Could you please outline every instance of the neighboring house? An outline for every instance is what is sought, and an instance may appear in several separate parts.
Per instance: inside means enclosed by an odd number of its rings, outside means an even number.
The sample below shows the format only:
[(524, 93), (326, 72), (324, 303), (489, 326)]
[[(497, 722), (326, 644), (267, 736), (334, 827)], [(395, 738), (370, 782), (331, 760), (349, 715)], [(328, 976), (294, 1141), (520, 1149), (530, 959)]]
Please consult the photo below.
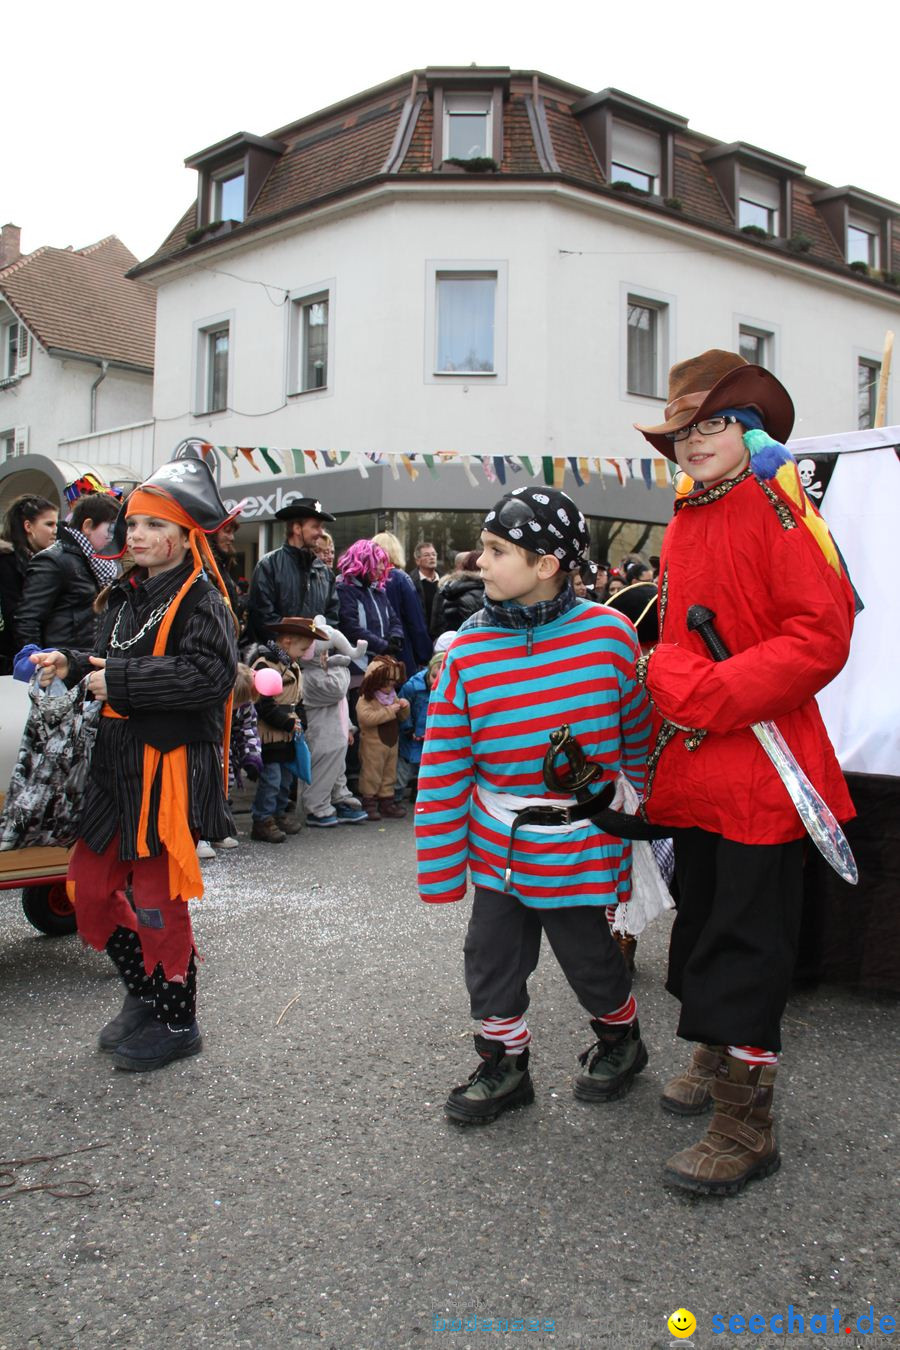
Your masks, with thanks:
[(26, 490), (60, 499), (64, 486), (90, 468), (106, 480), (134, 481), (152, 466), (152, 399), (155, 299), (153, 289), (124, 275), (138, 261), (114, 235), (80, 250), (44, 247), (22, 256), (19, 227), (4, 225), (0, 237), (0, 505)]
[[(611, 88), (595, 94), (540, 73), (470, 67), (408, 73), (263, 137), (240, 132), (186, 160), (198, 173), (198, 197), (155, 254), (128, 274), (157, 288), (156, 458), (161, 461), (183, 436), (199, 436), (216, 445), (559, 456), (645, 455), (649, 450), (631, 423), (662, 421), (668, 367), (712, 345), (736, 350), (778, 373), (796, 398), (798, 436), (846, 430), (871, 422), (885, 332), (900, 321), (900, 206), (852, 187), (833, 188), (807, 175), (803, 166), (744, 143), (725, 144), (690, 129), (686, 118)], [(479, 513), (499, 490), (489, 484), (474, 489), (461, 472), (399, 480), (383, 470), (265, 478), (241, 461), (236, 479), (226, 464), (221, 481), (231, 498), (254, 494), (245, 518), (267, 523), (288, 491), (315, 491), (338, 515), (338, 546), (390, 512), (409, 542), (444, 527), (446, 513), (465, 511), (464, 530), (448, 524), (437, 546), (471, 547)], [(605, 492), (596, 474), (577, 499), (594, 516), (664, 521), (671, 499), (636, 482)]]

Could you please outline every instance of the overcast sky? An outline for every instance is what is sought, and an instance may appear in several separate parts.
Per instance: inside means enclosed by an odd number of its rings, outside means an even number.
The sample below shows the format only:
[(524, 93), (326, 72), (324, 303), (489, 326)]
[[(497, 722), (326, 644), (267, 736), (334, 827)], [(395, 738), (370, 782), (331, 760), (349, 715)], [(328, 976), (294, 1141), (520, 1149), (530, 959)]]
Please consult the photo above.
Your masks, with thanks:
[(789, 0), (758, 0), (750, 5), (662, 0), (553, 4), (525, 1), (451, 5), (266, 3), (256, 6), (225, 0), (209, 5), (88, 0), (64, 7), (51, 4), (7, 6), (3, 22), (5, 132), (0, 180), (0, 221), (21, 225), (23, 252), (45, 244), (80, 247), (114, 232), (141, 258), (154, 251), (194, 198), (197, 174), (183, 168), (183, 158), (239, 130), (263, 134), (406, 71), (431, 65), (493, 64), (542, 71), (595, 92), (611, 85), (687, 117), (692, 129), (728, 142), (740, 139), (805, 165), (809, 174), (836, 186), (849, 183), (894, 201), (900, 200), (896, 66), (900, 28), (896, 0), (869, 0), (857, 10)]

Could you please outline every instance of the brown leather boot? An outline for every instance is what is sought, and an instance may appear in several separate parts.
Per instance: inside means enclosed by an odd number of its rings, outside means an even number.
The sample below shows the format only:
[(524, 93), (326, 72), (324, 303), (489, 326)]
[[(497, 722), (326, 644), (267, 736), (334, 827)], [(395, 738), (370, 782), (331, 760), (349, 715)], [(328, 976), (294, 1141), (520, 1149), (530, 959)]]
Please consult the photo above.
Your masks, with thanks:
[(405, 806), (397, 802), (391, 797), (387, 798), (379, 798), (378, 801), (381, 817), (384, 819), (400, 819), (405, 818), (407, 812)]
[(286, 837), (285, 833), (279, 829), (272, 817), (259, 820), (254, 819), (251, 830), (251, 839), (269, 843), (282, 843)]
[(276, 815), (273, 818), (277, 828), (287, 835), (293, 835), (299, 833), (303, 827), (303, 822), (295, 811), (295, 813)]
[(705, 1137), (696, 1144), (669, 1159), (665, 1171), (666, 1180), (686, 1189), (707, 1194), (734, 1195), (751, 1179), (768, 1177), (778, 1170), (780, 1163), (771, 1111), (776, 1066), (753, 1066), (725, 1054), (719, 1072), (711, 1081), (710, 1089), (715, 1109)]
[(665, 1085), (660, 1100), (662, 1108), (676, 1115), (689, 1116), (702, 1114), (712, 1105), (710, 1085), (722, 1062), (724, 1055), (724, 1046), (695, 1045), (690, 1065), (686, 1070), (673, 1078)]
[(361, 795), (360, 799), (363, 808), (366, 812), (367, 816), (370, 821), (377, 821), (381, 819), (381, 813), (379, 809), (379, 802), (377, 798), (372, 796)]

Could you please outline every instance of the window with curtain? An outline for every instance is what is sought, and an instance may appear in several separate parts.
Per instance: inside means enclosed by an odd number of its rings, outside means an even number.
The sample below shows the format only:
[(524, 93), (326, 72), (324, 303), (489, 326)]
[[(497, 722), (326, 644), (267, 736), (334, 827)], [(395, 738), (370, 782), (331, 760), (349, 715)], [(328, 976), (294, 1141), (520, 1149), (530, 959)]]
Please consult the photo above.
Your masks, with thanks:
[(665, 306), (628, 296), (627, 312), (627, 393), (653, 397), (661, 396), (661, 376), (664, 335)]
[(744, 325), (741, 325), (739, 331), (739, 354), (750, 363), (770, 369), (772, 358), (772, 332)]
[(437, 277), (436, 312), (436, 373), (474, 373), (491, 374), (495, 372), (494, 348), (495, 306), (497, 282), (497, 273), (463, 274), (440, 273)]
[(858, 429), (868, 429), (874, 426), (876, 411), (877, 397), (881, 368), (881, 362), (860, 358), (857, 364)]
[(226, 410), (228, 401), (229, 328), (225, 326), (208, 332), (206, 336), (207, 353), (206, 406), (205, 411), (212, 412)]

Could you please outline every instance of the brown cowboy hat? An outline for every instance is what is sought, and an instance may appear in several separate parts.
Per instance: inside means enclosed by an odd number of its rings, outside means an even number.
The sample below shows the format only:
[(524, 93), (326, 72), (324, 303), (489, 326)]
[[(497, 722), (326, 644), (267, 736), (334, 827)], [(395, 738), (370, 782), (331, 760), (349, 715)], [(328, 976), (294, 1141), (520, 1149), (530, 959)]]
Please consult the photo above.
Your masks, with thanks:
[(748, 364), (739, 354), (718, 349), (712, 349), (675, 365), (670, 369), (668, 400), (665, 410), (666, 422), (656, 426), (634, 425), (654, 447), (671, 460), (675, 459), (673, 443), (666, 438), (666, 434), (713, 415), (728, 407), (755, 407), (760, 413), (766, 430), (772, 438), (783, 443), (788, 439), (794, 423), (794, 407), (788, 392), (775, 376), (761, 366)]
[(329, 635), (321, 629), (309, 618), (297, 616), (285, 616), (277, 624), (270, 626), (269, 631), (276, 635), (287, 636), (302, 636), (319, 641), (330, 641)]

